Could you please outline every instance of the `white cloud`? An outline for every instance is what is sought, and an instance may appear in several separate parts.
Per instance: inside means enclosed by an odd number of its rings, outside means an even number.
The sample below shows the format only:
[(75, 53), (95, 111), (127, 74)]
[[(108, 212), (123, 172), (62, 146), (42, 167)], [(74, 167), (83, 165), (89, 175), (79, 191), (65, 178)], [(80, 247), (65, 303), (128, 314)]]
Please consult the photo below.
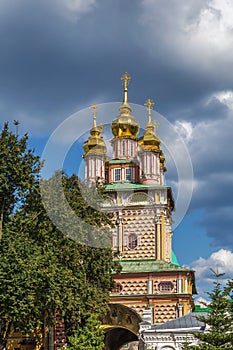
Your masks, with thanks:
[(72, 12), (78, 15), (81, 14), (83, 14), (89, 12), (94, 8), (96, 4), (96, 0), (60, 0), (67, 9)]
[(176, 121), (174, 126), (176, 131), (184, 140), (184, 141), (189, 142), (191, 140), (193, 131), (193, 127), (191, 122), (183, 121), (178, 121), (180, 120)]
[(195, 301), (196, 306), (197, 305), (201, 305), (200, 306), (205, 308), (207, 303), (208, 305), (209, 303), (210, 302), (206, 299), (202, 297), (198, 297)]
[(205, 259), (204, 258), (200, 258), (192, 263), (192, 267), (196, 272), (196, 278), (199, 280), (205, 280), (207, 281), (214, 280), (213, 274), (210, 269), (212, 269), (216, 272), (221, 273), (225, 273), (225, 277), (228, 278), (232, 278), (232, 270), (233, 252), (224, 249), (220, 249), (220, 250), (215, 252), (211, 254), (209, 258)]
[(225, 105), (231, 110), (233, 111), (233, 90), (225, 90), (227, 91), (222, 91), (218, 92), (215, 94), (213, 94), (212, 98), (214, 98), (214, 97), (221, 103)]
[(159, 1), (143, 0), (142, 5), (143, 10), (140, 23), (143, 25), (146, 33), (146, 40), (150, 41), (149, 49), (152, 55), (160, 53), (165, 57), (174, 58), (173, 64), (191, 67), (192, 66), (201, 71), (214, 71), (217, 75), (221, 71), (228, 72), (227, 68), (232, 67), (233, 50), (232, 52), (233, 38), (232, 32), (233, 28), (232, 16), (233, 18), (233, 2), (230, 0), (193, 0), (188, 1), (184, 0), (170, 0), (168, 9), (167, 2)]
[(203, 297), (206, 301), (206, 292), (212, 291), (213, 287), (213, 283), (216, 279), (210, 269), (212, 269), (218, 273), (225, 273), (225, 276), (220, 277), (219, 282), (224, 286), (227, 282), (227, 281), (233, 278), (232, 271), (233, 252), (228, 250), (221, 249), (213, 253), (207, 259), (201, 258), (195, 261), (191, 264), (191, 268), (195, 271), (196, 280), (196, 284), (200, 301)]

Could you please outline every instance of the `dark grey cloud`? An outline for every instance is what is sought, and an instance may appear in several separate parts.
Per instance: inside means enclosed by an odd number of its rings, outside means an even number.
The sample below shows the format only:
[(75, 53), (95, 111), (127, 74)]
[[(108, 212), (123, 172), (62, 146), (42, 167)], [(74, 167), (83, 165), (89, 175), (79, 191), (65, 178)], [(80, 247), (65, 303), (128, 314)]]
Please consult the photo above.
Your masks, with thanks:
[[(182, 7), (177, 1), (170, 2), (169, 7), (165, 2), (131, 1), (96, 1), (89, 11), (73, 14), (64, 5), (72, 3), (68, 0), (32, 2), (27, 0), (21, 0), (15, 10), (13, 6), (2, 16), (0, 25), (1, 47), (0, 69), (1, 73), (0, 96), (0, 106), (1, 114), (4, 118), (25, 116), (39, 119), (44, 125), (41, 129), (43, 133), (52, 129), (56, 124), (78, 108), (84, 107), (98, 97), (99, 102), (116, 101), (121, 99), (120, 76), (124, 70), (128, 70), (133, 77), (130, 89), (130, 99), (136, 103), (143, 103), (147, 96), (153, 97), (158, 103), (157, 109), (171, 120), (175, 120), (179, 113), (191, 119), (196, 117), (189, 113), (190, 106), (198, 104), (199, 100), (222, 88), (227, 88), (232, 81), (228, 75), (220, 79), (221, 63), (217, 62), (217, 69), (203, 72), (203, 67), (197, 64), (191, 68), (187, 63), (188, 59), (185, 55), (185, 48), (179, 45), (180, 30), (190, 23), (195, 23), (198, 15), (207, 1), (191, 1), (189, 6)], [(178, 40), (177, 47), (173, 42)], [(29, 125), (33, 132), (33, 125)]]
[[(217, 106), (217, 113), (212, 113), (192, 124), (188, 124), (190, 128), (190, 138), (187, 142), (193, 164), (194, 176), (194, 188), (190, 211), (195, 210), (203, 210), (203, 218), (199, 223), (200, 227), (204, 227), (208, 236), (211, 238), (213, 247), (224, 247), (229, 249), (233, 249), (233, 234), (232, 230), (233, 224), (233, 204), (232, 200), (233, 196), (233, 155), (232, 151), (233, 129), (233, 124), (232, 95), (224, 94), (230, 98), (223, 103), (217, 104), (215, 95), (213, 98), (213, 106)], [(212, 104), (210, 100), (209, 104)]]
[[(122, 90), (120, 78), (125, 69), (133, 76), (129, 89), (130, 102), (142, 104), (148, 96), (157, 102), (156, 109), (176, 125), (177, 121), (183, 123), (190, 123), (192, 134), (187, 140), (193, 163), (195, 179), (195, 188), (190, 210), (205, 207), (205, 215), (201, 223), (213, 239), (214, 244), (221, 246), (222, 226), (225, 232), (224, 245), (232, 249), (231, 229), (233, 222), (229, 214), (231, 210), (233, 161), (231, 148), (232, 140), (232, 119), (230, 115), (231, 108), (217, 97), (219, 92), (231, 90), (233, 85), (232, 28), (230, 16), (233, 5), (217, 0), (187, 0), (156, 1), (86, 0), (72, 3), (78, 5), (71, 7), (72, 0), (56, 0), (33, 2), (29, 0), (19, 0), (14, 7), (12, 0), (1, 0), (0, 5), (0, 45), (1, 49), (0, 64), (0, 121), (17, 119), (21, 121), (21, 129), (35, 136), (45, 136), (52, 132), (55, 126), (72, 113), (87, 106), (94, 101), (98, 103), (122, 100)], [(167, 177), (170, 182), (176, 181), (175, 166), (171, 164)]]

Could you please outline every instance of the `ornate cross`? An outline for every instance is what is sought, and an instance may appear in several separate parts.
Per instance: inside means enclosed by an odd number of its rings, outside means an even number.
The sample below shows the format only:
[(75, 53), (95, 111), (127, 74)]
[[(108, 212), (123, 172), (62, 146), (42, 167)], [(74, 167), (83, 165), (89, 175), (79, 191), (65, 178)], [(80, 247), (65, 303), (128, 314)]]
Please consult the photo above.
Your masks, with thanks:
[(125, 72), (123, 76), (122, 75), (121, 79), (123, 82), (124, 86), (124, 90), (128, 90), (127, 89), (129, 82), (131, 79), (130, 75), (126, 72)]
[(98, 107), (96, 103), (94, 103), (91, 107), (91, 108), (93, 112), (93, 127), (97, 127), (96, 122), (96, 116)]
[(148, 111), (148, 123), (151, 123), (151, 111), (152, 109), (155, 104), (149, 97), (148, 100), (143, 104), (147, 107)]

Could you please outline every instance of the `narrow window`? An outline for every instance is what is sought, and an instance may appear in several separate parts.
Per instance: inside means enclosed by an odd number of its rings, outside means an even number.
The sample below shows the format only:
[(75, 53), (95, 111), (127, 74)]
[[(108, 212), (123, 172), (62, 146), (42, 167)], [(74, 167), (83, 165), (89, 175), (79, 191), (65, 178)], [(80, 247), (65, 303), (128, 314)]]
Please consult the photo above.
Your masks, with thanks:
[(134, 145), (132, 141), (130, 144), (130, 156), (133, 157), (134, 155)]
[(128, 237), (128, 248), (131, 249), (135, 249), (137, 247), (138, 243), (137, 235), (135, 234), (130, 234)]
[(132, 168), (126, 168), (126, 181), (132, 181)]
[(115, 143), (115, 157), (118, 158), (118, 143)]
[(122, 155), (125, 156), (126, 150), (126, 148), (125, 141), (122, 141)]
[(121, 179), (121, 169), (117, 168), (116, 170), (115, 168), (115, 181), (120, 181)]

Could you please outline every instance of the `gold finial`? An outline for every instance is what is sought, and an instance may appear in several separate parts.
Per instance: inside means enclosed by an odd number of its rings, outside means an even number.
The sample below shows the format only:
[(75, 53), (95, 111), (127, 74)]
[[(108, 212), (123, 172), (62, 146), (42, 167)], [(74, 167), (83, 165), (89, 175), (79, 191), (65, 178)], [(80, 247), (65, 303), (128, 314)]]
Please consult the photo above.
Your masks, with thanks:
[(128, 90), (128, 86), (129, 82), (131, 79), (130, 75), (126, 72), (125, 72), (123, 76), (121, 78), (122, 82), (123, 80), (124, 90), (124, 96), (123, 103), (127, 103), (128, 101), (128, 96), (127, 94)]
[(153, 124), (156, 132), (157, 127), (159, 124), (159, 122), (155, 120), (154, 119)]
[(96, 128), (97, 127), (96, 120), (96, 116), (98, 107), (96, 103), (94, 103), (91, 107), (91, 108), (93, 112), (93, 127)]
[(148, 111), (148, 123), (152, 124), (150, 123), (152, 123), (151, 118), (151, 111), (153, 107), (155, 104), (149, 97), (148, 100), (143, 104), (147, 107)]

